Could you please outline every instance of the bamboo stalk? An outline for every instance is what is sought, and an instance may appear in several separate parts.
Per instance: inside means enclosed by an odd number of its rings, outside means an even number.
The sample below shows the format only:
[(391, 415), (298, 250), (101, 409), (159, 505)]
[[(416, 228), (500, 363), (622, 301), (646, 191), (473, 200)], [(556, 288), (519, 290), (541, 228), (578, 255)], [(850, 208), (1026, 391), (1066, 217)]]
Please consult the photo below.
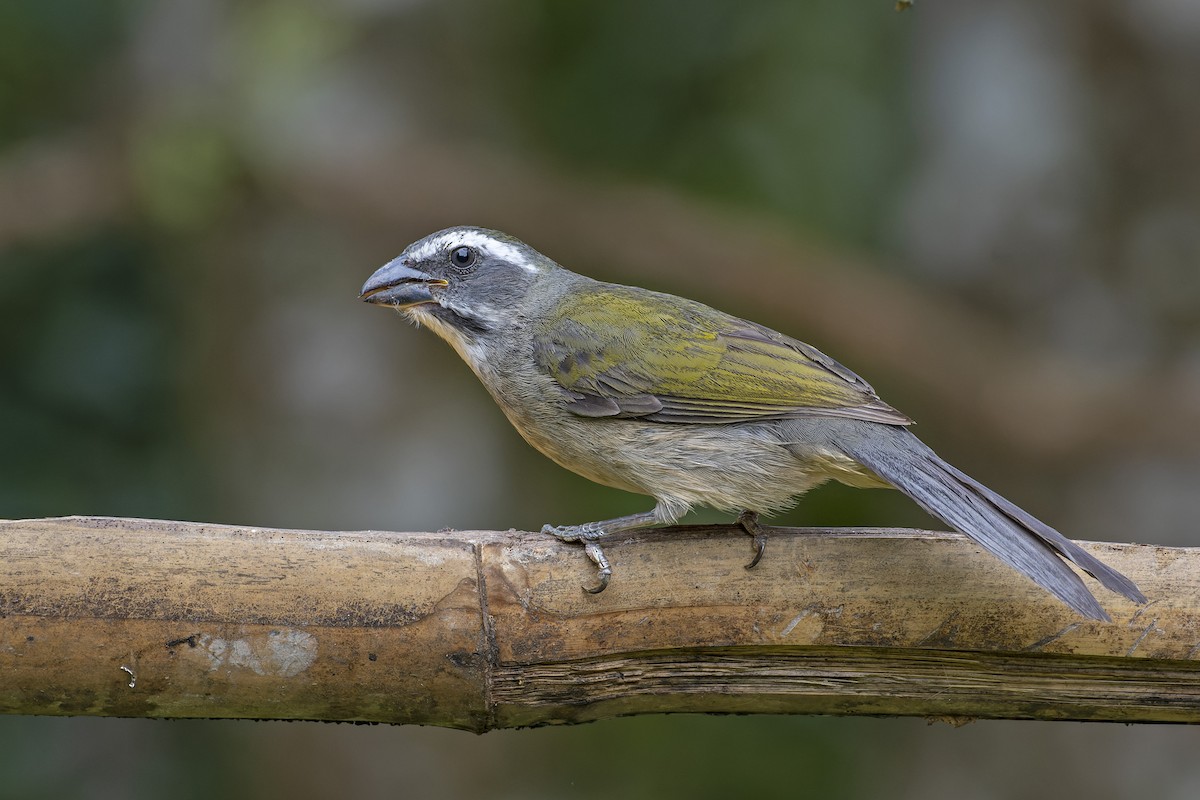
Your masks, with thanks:
[(728, 527), (680, 528), (617, 539), (606, 549), (616, 571), (609, 589), (595, 597), (580, 590), (595, 577), (580, 550), (543, 535), (517, 532), (343, 533), (245, 528), (192, 523), (78, 517), (0, 522), (0, 712), (19, 714), (306, 719), (432, 724), (474, 730), (578, 722), (626, 714), (665, 712), (802, 713), (1186, 722), (1200, 722), (1200, 549), (1089, 543), (1086, 548), (1136, 580), (1152, 602), (1143, 608), (1103, 592), (1113, 623), (1086, 621), (958, 535), (917, 531), (772, 529), (766, 557), (753, 571), (742, 568), (752, 549), (745, 535)]

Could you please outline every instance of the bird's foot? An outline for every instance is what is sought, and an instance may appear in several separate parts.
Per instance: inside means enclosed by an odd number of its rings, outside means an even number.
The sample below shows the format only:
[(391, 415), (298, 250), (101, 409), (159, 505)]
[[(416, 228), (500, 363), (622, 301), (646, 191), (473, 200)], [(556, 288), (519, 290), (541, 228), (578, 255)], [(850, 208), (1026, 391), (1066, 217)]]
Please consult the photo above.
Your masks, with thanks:
[(541, 533), (551, 535), (565, 542), (589, 542), (604, 537), (608, 533), (602, 523), (593, 522), (576, 525), (564, 525), (556, 526), (548, 524), (542, 525)]
[(597, 594), (607, 589), (612, 573), (612, 569), (597, 540), (605, 536), (607, 532), (599, 523), (586, 523), (581, 525), (567, 526), (555, 526), (547, 524), (542, 527), (541, 532), (555, 537), (564, 542), (583, 542), (586, 556), (598, 567), (599, 584), (593, 587), (582, 586), (586, 593)]
[(542, 527), (542, 533), (551, 535), (565, 542), (583, 542), (587, 557), (599, 568), (599, 585), (593, 588), (583, 587), (588, 593), (596, 594), (603, 591), (608, 585), (612, 570), (601, 548), (596, 542), (600, 539), (615, 533), (628, 532), (671, 521), (677, 517), (658, 510), (664, 507), (660, 504), (654, 511), (638, 513), (606, 520), (570, 526), (555, 526), (547, 524)]
[(745, 532), (753, 538), (755, 549), (755, 554), (750, 562), (745, 565), (745, 569), (752, 569), (759, 563), (765, 551), (767, 537), (765, 532), (758, 520), (758, 515), (755, 511), (745, 510), (739, 516), (736, 522)]

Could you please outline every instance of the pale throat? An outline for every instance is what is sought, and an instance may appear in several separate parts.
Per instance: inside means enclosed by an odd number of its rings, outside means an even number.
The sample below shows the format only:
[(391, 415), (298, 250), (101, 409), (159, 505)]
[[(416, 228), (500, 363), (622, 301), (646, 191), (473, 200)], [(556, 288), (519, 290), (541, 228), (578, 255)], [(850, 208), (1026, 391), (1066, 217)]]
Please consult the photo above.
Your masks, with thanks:
[(493, 371), (487, 360), (484, 348), (473, 342), (459, 330), (426, 311), (422, 306), (414, 306), (406, 309), (397, 309), (401, 314), (419, 326), (426, 326), (441, 338), (448, 342), (459, 356), (482, 381), (485, 375)]

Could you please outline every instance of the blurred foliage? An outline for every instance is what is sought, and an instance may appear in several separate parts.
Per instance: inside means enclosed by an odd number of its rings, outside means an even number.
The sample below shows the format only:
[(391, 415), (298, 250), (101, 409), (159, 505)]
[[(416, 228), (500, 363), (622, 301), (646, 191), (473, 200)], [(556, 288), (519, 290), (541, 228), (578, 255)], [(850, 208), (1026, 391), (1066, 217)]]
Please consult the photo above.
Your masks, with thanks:
[(524, 39), (506, 46), (517, 53), (516, 68), (501, 75), (512, 82), (505, 95), (528, 134), (530, 146), (569, 161), (658, 180), (781, 216), (832, 237), (870, 242), (898, 173), (905, 139), (901, 88), (896, 64), (904, 43), (895, 19), (868, 4), (773, 2), (759, 5), (751, 15), (737, 4), (695, 4), (683, 15), (679, 3), (660, 0), (644, 3), (561, 3), (545, 0), (506, 12), (536, 20), (523, 31)]
[(85, 88), (80, 78), (93, 72), (121, 41), (128, 3), (90, 3), (77, 0), (16, 0), (0, 4), (0, 147), (26, 138), (58, 133), (61, 126), (79, 123), (87, 114), (97, 113), (96, 96)]
[(226, 137), (200, 120), (181, 119), (161, 120), (141, 131), (132, 148), (131, 176), (150, 221), (165, 233), (193, 231), (221, 223), (221, 213), (229, 211), (230, 183), (235, 179), (237, 170), (236, 158)]
[[(458, 754), (448, 763), (411, 752), (400, 729), (313, 724), (299, 731), (296, 724), (179, 721), (166, 724), (136, 720), (125, 723), (126, 739), (98, 745), (96, 759), (67, 758), (59, 769), (28, 768), (39, 761), (39, 751), (70, 735), (70, 726), (98, 738), (117, 722), (94, 720), (34, 719), (21, 727), (28, 733), (0, 754), (0, 770), (19, 777), (5, 785), (5, 795), (30, 800), (79, 796), (114, 789), (126, 797), (160, 797), (167, 792), (182, 800), (213, 797), (327, 797), (349, 790), (381, 797), (605, 798), (615, 794), (635, 800), (675, 796), (719, 800), (733, 796), (794, 797), (798, 791), (831, 800), (856, 797), (872, 783), (870, 776), (852, 771), (853, 756), (838, 744), (841, 736), (866, 734), (863, 721), (795, 718), (689, 718), (656, 716), (622, 723), (625, 733), (614, 738), (606, 725), (496, 733), (482, 739), (455, 732), (428, 730), (441, 748)], [(319, 756), (325, 767), (306, 776), (289, 748), (305, 752), (322, 740), (335, 744), (340, 737), (348, 746), (334, 744)], [(520, 738), (522, 747), (507, 764), (488, 755), (496, 744), (510, 747)], [(112, 766), (127, 764), (121, 750), (137, 747), (142, 756), (134, 768)], [(20, 730), (12, 719), (0, 719), (0, 732)], [(242, 749), (251, 748), (258, 757), (252, 765)], [(825, 736), (831, 728), (841, 735)]]
[(190, 513), (199, 468), (189, 460), (179, 412), (177, 359), (180, 346), (178, 327), (172, 315), (172, 287), (153, 272), (154, 252), (131, 231), (113, 229), (76, 240), (14, 248), (6, 252), (0, 283), (0, 431), (8, 457), (0, 460), (0, 502), (7, 516), (53, 516), (87, 510), (116, 515), (169, 516)]

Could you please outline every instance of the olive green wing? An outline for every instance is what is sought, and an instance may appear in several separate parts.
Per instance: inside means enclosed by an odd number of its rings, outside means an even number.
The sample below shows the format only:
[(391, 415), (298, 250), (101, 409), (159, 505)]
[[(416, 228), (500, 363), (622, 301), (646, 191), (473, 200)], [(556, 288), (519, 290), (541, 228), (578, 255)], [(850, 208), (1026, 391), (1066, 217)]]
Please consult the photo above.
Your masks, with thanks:
[(663, 423), (726, 423), (816, 415), (829, 415), (906, 425), (912, 421), (879, 399), (870, 385), (845, 367), (812, 347), (771, 330), (682, 298), (612, 285), (570, 297), (535, 331), (535, 362), (555, 380), (571, 412), (585, 417), (635, 417)]

